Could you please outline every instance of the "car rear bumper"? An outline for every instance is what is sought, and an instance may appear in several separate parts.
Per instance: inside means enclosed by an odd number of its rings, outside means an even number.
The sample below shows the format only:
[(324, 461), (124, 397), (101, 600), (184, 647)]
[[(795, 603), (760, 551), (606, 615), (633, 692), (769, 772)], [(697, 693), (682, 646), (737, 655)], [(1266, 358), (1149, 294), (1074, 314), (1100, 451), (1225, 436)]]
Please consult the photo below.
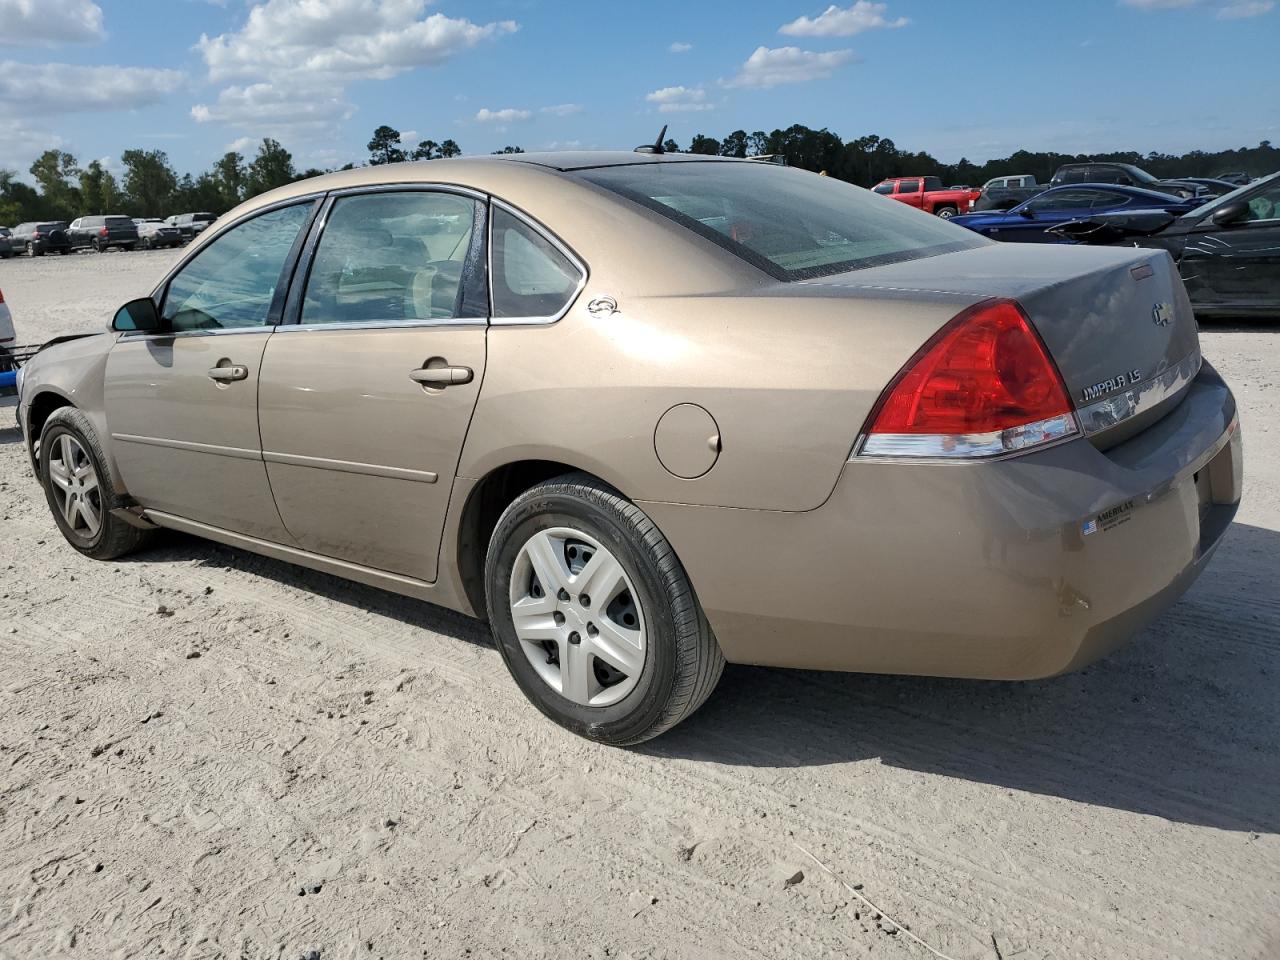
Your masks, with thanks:
[(1033, 454), (985, 463), (850, 462), (825, 505), (802, 514), (645, 503), (643, 507), (671, 540), (687, 571), (729, 661), (806, 668), (998, 679), (1032, 679), (1079, 668), (1127, 641), (1179, 597), (1205, 566), (1235, 514), (1241, 496), (1241, 441), (1233, 395), (1207, 363), (1179, 405), (1154, 426), (1106, 452), (1081, 438)]

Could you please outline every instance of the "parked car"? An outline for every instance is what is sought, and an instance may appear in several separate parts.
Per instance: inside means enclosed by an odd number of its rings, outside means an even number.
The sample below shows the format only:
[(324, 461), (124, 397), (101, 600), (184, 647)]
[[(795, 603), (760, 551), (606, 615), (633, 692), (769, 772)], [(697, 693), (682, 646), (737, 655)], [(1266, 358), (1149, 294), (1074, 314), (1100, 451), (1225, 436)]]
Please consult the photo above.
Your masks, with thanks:
[(132, 219), (126, 216), (108, 215), (92, 215), (80, 217), (72, 222), (67, 232), (70, 239), (72, 249), (92, 249), (99, 253), (105, 252), (113, 247), (132, 251), (139, 241), (139, 229)]
[(199, 212), (174, 215), (166, 219), (167, 224), (178, 228), (185, 242), (189, 241), (209, 227), (217, 219), (216, 215), (206, 212)]
[(0, 407), (9, 407), (17, 405), (16, 366), (12, 358), (12, 352), (16, 344), (16, 335), (10, 308), (6, 302), (2, 289), (0, 289)]
[(1020, 189), (1040, 186), (1042, 190), (1044, 186), (1038, 184), (1035, 176), (1030, 174), (1006, 175), (989, 179), (984, 185), (982, 189), (1008, 189), (1012, 188)]
[(1280, 320), (1280, 217), (1280, 172), (1179, 216), (1161, 212), (1099, 213), (1055, 228), (1077, 242), (1147, 247), (1168, 251), (1177, 264), (1196, 313), (1202, 316), (1262, 317)]
[(164, 220), (157, 218), (145, 220), (138, 225), (139, 247), (143, 249), (161, 249), (180, 246), (185, 242), (180, 229), (169, 224)]
[(10, 239), (11, 248), (15, 253), (21, 251), (32, 257), (42, 256), (48, 253), (58, 253), (64, 255), (70, 252), (71, 247), (67, 231), (67, 224), (61, 221), (24, 222), (12, 228)]
[(1181, 214), (1197, 206), (1197, 201), (1178, 198), (1161, 192), (1111, 184), (1084, 184), (1051, 188), (1007, 211), (990, 211), (953, 217), (953, 222), (986, 236), (1003, 241), (1063, 243), (1071, 240), (1058, 234), (1046, 232), (1052, 227), (1099, 211), (1129, 209), (1155, 209)]
[(520, 687), (541, 712), (584, 736), (614, 744), (635, 744), (680, 722), (712, 692), (724, 662), (1013, 680), (1051, 676), (1095, 660), (1143, 628), (1189, 586), (1213, 554), (1241, 499), (1241, 447), (1233, 393), (1201, 356), (1195, 319), (1171, 261), (1162, 251), (998, 244), (842, 182), (784, 166), (686, 154), (559, 153), (464, 159), (412, 165), (378, 166), (293, 183), (241, 204), (145, 296), (120, 308), (112, 330), (45, 347), (25, 366), (19, 419), (56, 525), (74, 549), (105, 560), (142, 546), (152, 526), (169, 527), (488, 618), (499, 652)]
[(972, 200), (967, 190), (945, 190), (939, 177), (905, 177), (886, 179), (872, 188), (875, 193), (886, 196), (945, 219), (952, 217), (969, 210)]
[(14, 255), (14, 250), (10, 238), (10, 230), (6, 227), (0, 227), (0, 259), (8, 259)]
[(1242, 172), (1226, 172), (1218, 175), (1216, 179), (1240, 185), (1246, 185), (1252, 182), (1252, 178), (1249, 174)]
[(1160, 191), (1188, 198), (1193, 197), (1206, 191), (1196, 185), (1180, 180), (1161, 180), (1135, 165), (1110, 162), (1070, 163), (1060, 166), (1051, 179), (1049, 186), (1085, 183), (1100, 183), (1125, 185)]
[(1182, 180), (1202, 186), (1210, 198), (1224, 195), (1238, 188), (1239, 184), (1215, 178), (1187, 177)]

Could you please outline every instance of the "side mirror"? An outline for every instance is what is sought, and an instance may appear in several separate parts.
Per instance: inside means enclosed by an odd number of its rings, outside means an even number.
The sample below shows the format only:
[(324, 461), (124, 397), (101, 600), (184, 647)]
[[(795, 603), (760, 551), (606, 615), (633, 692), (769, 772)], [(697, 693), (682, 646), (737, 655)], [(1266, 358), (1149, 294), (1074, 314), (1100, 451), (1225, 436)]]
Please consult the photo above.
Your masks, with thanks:
[(119, 309), (112, 320), (111, 330), (121, 332), (153, 332), (161, 329), (162, 323), (158, 309), (154, 301), (148, 297), (131, 300)]
[(1028, 207), (1023, 207), (1017, 211), (1020, 216), (1027, 219), (1035, 219), (1035, 212)]
[(1240, 222), (1250, 215), (1251, 209), (1248, 203), (1243, 200), (1237, 200), (1219, 207), (1210, 217), (1214, 224), (1224, 227)]

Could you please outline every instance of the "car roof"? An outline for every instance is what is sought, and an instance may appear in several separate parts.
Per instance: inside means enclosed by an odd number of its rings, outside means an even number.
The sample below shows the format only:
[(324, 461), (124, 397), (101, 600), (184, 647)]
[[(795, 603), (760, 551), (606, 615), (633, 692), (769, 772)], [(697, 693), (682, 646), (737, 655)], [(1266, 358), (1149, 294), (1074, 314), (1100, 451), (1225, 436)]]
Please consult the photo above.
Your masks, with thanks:
[(558, 151), (514, 154), (501, 154), (469, 159), (513, 162), (534, 164), (561, 171), (566, 171), (614, 166), (677, 162), (702, 162), (731, 161), (736, 159), (700, 154), (665, 153), (659, 154), (630, 151)]

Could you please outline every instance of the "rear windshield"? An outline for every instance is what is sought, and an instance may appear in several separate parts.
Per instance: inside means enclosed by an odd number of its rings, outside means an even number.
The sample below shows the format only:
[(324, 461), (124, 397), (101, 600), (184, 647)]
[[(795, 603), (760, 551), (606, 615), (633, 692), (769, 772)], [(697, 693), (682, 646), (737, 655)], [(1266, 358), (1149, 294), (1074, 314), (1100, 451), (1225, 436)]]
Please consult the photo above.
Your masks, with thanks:
[(109, 216), (105, 218), (105, 225), (109, 227), (133, 226), (135, 225), (132, 219), (124, 216)]
[(801, 170), (747, 162), (686, 162), (643, 164), (581, 170), (578, 176), (642, 205), (713, 242), (780, 280), (804, 280), (877, 265), (912, 260), (986, 245), (991, 242), (973, 232), (832, 178), (818, 176)]

